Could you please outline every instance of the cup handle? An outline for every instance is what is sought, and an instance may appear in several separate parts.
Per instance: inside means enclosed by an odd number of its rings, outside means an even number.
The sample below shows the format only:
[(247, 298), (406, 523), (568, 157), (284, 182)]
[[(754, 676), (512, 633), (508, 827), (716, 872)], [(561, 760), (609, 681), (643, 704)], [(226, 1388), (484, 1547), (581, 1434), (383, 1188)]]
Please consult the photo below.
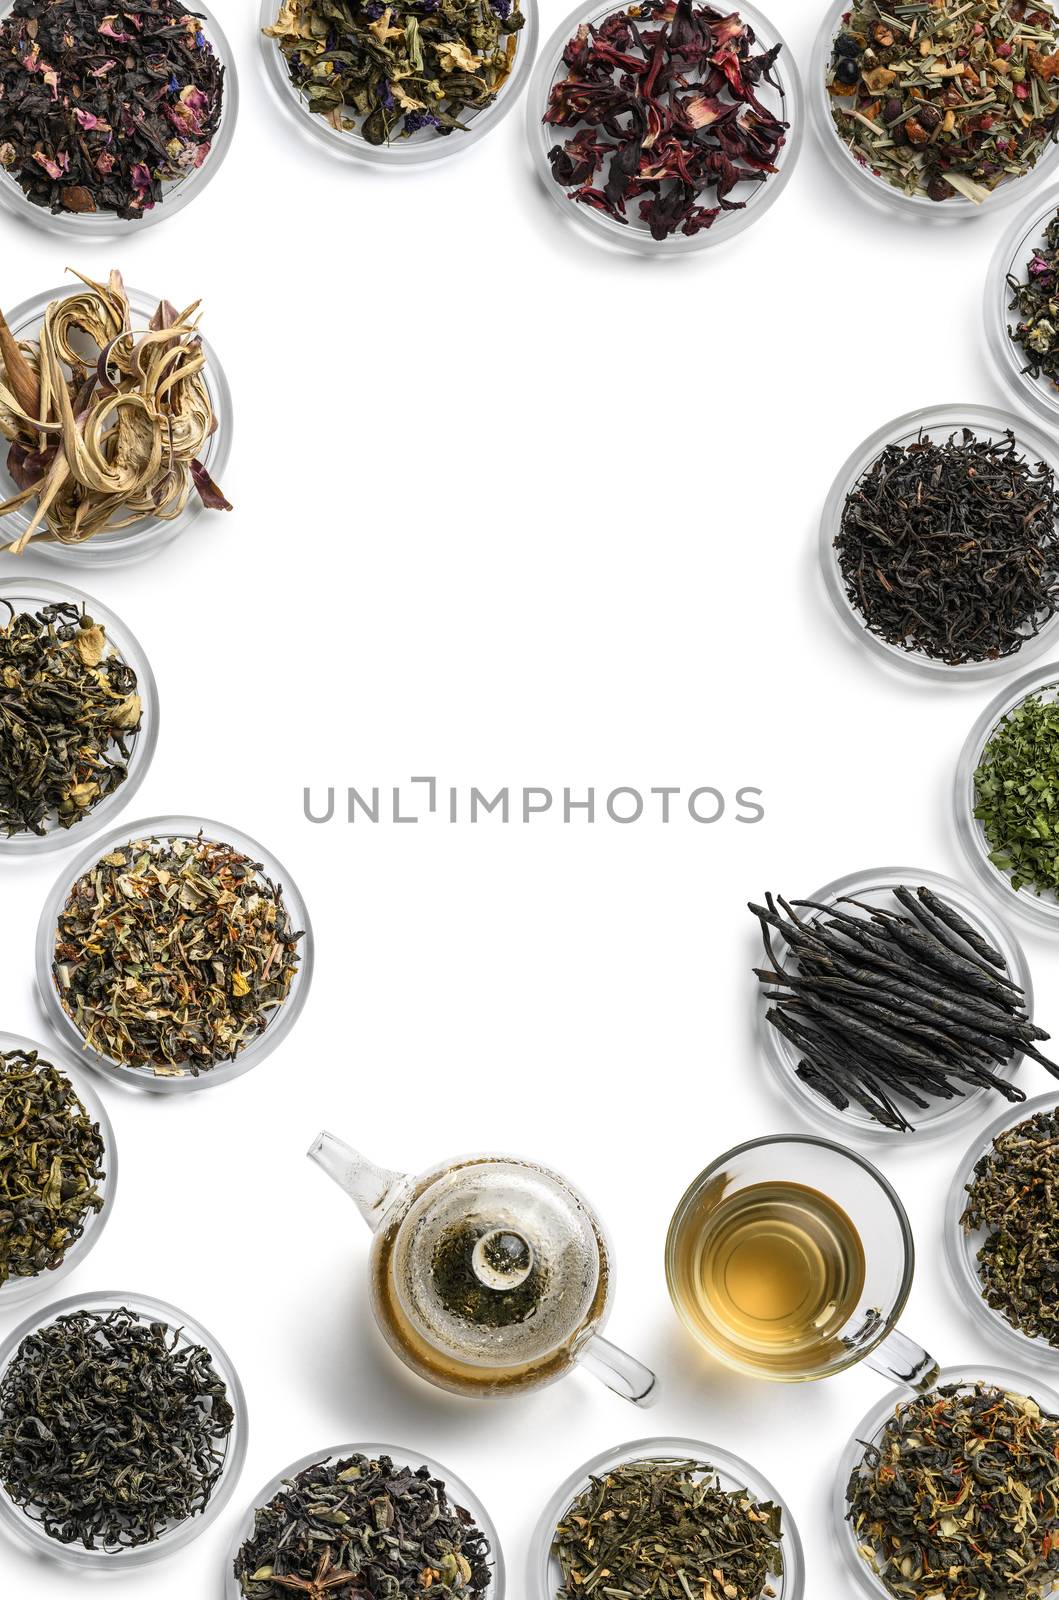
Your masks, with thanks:
[(931, 1355), (901, 1332), (896, 1329), (863, 1358), (866, 1365), (880, 1374), (920, 1392), (926, 1392), (934, 1386), (940, 1373), (940, 1367)]
[(576, 1353), (576, 1360), (616, 1394), (641, 1407), (651, 1406), (657, 1398), (657, 1379), (655, 1374), (640, 1362), (599, 1335), (593, 1335), (582, 1343)]

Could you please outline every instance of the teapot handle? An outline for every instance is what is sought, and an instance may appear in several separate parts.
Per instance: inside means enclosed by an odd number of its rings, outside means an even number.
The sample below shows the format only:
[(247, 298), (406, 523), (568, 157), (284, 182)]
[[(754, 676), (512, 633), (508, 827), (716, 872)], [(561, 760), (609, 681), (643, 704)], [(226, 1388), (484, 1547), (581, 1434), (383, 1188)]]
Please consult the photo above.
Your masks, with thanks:
[(653, 1372), (633, 1357), (596, 1333), (584, 1341), (576, 1351), (576, 1360), (616, 1394), (641, 1407), (647, 1407), (655, 1403), (657, 1396), (657, 1378)]

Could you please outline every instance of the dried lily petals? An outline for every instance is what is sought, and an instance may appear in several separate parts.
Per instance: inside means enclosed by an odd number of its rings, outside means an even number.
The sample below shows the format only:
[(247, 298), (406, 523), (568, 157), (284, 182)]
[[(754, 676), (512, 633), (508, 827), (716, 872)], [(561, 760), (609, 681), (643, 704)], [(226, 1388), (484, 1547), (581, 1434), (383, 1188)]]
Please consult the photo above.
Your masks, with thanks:
[(722, 212), (744, 208), (746, 200), (732, 197), (740, 185), (762, 183), (773, 173), (789, 127), (762, 100), (762, 84), (780, 93), (774, 70), (781, 46), (757, 51), (754, 30), (739, 17), (690, 0), (646, 0), (643, 4), (616, 11), (598, 25), (582, 24), (563, 52), (567, 75), (553, 84), (543, 122), (578, 131), (548, 153), (554, 179), (576, 200), (627, 225), (629, 203), (635, 203), (654, 240), (663, 241), (679, 231), (689, 237), (711, 226)]
[(18, 343), (0, 315), (0, 433), (10, 441), (6, 466), (19, 491), (0, 506), (0, 518), (36, 503), (29, 524), (7, 548), (19, 555), (35, 536), (72, 545), (153, 517), (165, 521), (180, 517), (194, 492), (208, 509), (232, 509), (199, 460), (218, 424), (205, 378), (205, 357), (198, 332), (197, 301), (181, 313), (162, 301), (147, 328), (133, 329), (129, 304), (120, 273), (112, 272), (106, 285), (81, 277), (82, 287), (48, 305), (38, 338)]

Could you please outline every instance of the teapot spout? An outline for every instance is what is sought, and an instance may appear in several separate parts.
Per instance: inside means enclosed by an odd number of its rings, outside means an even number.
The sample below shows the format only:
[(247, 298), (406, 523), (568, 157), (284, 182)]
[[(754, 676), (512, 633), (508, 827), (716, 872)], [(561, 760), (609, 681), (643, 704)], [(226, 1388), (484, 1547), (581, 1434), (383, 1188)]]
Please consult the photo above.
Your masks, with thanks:
[(308, 1151), (309, 1158), (322, 1168), (356, 1204), (366, 1222), (373, 1232), (377, 1230), (396, 1190), (405, 1180), (405, 1175), (377, 1166), (335, 1136), (325, 1131), (319, 1134)]

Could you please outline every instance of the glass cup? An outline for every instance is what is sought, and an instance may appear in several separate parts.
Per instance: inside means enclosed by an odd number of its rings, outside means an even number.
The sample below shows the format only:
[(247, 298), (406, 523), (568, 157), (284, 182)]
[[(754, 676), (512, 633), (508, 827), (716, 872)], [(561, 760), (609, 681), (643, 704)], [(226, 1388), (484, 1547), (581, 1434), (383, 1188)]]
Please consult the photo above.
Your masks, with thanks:
[[(914, 1246), (910, 1224), (899, 1197), (881, 1173), (864, 1158), (824, 1139), (807, 1136), (774, 1136), (745, 1143), (722, 1155), (694, 1180), (676, 1209), (666, 1243), (666, 1275), (674, 1307), (692, 1335), (721, 1362), (752, 1377), (798, 1383), (828, 1377), (861, 1361), (888, 1378), (915, 1389), (927, 1389), (939, 1370), (932, 1356), (896, 1329), (913, 1282)], [(809, 1338), (742, 1335), (726, 1320), (721, 1323), (699, 1289), (696, 1246), (722, 1206), (730, 1216), (733, 1201), (753, 1189), (790, 1185), (828, 1199), (857, 1233), (863, 1253), (863, 1281), (840, 1300), (839, 1310)], [(813, 1266), (814, 1243), (779, 1226), (771, 1240), (758, 1233), (742, 1242), (737, 1232), (725, 1264), (728, 1271), (743, 1248), (767, 1249), (770, 1261), (797, 1295)], [(764, 1270), (754, 1281), (775, 1286)], [(744, 1257), (743, 1271), (755, 1272), (748, 1255)]]

